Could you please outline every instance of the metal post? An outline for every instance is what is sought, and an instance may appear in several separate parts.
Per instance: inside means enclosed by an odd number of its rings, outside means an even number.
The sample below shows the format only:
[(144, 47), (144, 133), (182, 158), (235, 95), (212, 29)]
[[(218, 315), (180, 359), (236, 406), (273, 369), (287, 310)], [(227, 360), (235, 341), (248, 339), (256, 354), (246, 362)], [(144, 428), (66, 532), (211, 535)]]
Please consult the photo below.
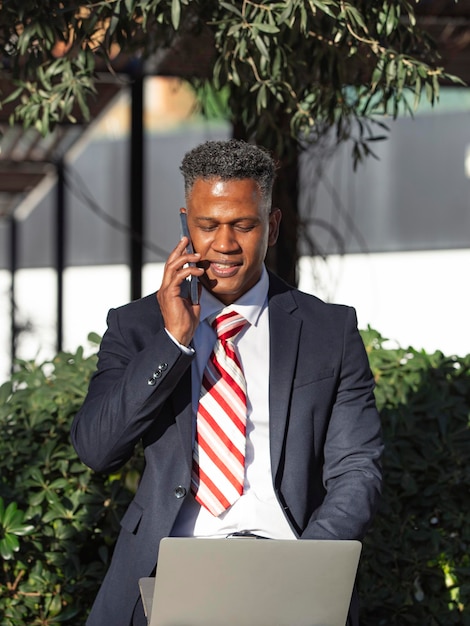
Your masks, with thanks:
[(16, 274), (18, 263), (17, 227), (17, 223), (14, 215), (11, 215), (9, 222), (10, 226), (9, 231), (9, 264), (11, 281), (10, 284), (10, 331), (11, 335), (10, 340), (10, 356), (11, 360), (10, 371), (12, 375), (14, 371), (14, 364), (16, 357), (17, 328), (16, 319), (16, 296), (15, 292)]
[(130, 193), (129, 222), (131, 231), (130, 240), (130, 283), (131, 301), (140, 298), (142, 294), (142, 278), (143, 256), (142, 246), (144, 222), (144, 133), (143, 114), (144, 110), (143, 95), (144, 77), (140, 74), (134, 76), (131, 86), (131, 124), (130, 147)]
[(57, 293), (56, 308), (56, 318), (57, 322), (56, 329), (56, 347), (57, 351), (61, 351), (63, 346), (63, 302), (64, 298), (63, 277), (65, 266), (66, 240), (66, 211), (65, 188), (65, 165), (61, 159), (56, 165), (57, 171), (56, 219), (56, 250), (55, 261)]

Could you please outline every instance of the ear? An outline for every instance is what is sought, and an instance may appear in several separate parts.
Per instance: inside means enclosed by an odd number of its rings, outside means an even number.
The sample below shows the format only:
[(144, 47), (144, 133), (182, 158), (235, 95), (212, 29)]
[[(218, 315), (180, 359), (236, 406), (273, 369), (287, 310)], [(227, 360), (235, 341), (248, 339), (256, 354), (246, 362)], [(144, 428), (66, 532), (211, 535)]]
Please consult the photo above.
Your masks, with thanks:
[(276, 208), (271, 211), (269, 218), (269, 224), (268, 245), (269, 247), (274, 246), (277, 241), (279, 233), (279, 229), (282, 215), (280, 209)]

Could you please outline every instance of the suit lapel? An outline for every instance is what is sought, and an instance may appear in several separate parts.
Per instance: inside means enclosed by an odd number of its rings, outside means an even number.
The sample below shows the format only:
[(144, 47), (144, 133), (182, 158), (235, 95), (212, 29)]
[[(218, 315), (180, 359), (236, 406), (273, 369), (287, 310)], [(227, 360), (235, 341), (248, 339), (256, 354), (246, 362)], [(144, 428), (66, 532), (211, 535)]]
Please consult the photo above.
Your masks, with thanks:
[[(290, 289), (271, 276), (269, 303), (270, 349), (270, 370), (269, 393), (270, 423), (270, 448), (273, 479), (275, 480), (282, 452), (293, 381), (296, 365), (302, 321), (292, 314), (297, 306)], [(283, 291), (278, 291), (280, 286)]]

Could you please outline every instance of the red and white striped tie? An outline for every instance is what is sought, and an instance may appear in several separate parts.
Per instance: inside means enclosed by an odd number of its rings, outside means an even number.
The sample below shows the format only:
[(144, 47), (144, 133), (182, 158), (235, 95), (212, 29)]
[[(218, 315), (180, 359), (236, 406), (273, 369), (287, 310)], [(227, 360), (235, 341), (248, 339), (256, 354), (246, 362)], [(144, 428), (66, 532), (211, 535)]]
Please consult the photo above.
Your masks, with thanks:
[(234, 311), (218, 314), (212, 323), (213, 327), (217, 334), (217, 340), (204, 371), (197, 416), (196, 435), (193, 453), (192, 490), (196, 500), (210, 511), (214, 516), (218, 516), (233, 504), (243, 492), (246, 442), (246, 381), (233, 344), (234, 337), (240, 332), (247, 322), (243, 317)]

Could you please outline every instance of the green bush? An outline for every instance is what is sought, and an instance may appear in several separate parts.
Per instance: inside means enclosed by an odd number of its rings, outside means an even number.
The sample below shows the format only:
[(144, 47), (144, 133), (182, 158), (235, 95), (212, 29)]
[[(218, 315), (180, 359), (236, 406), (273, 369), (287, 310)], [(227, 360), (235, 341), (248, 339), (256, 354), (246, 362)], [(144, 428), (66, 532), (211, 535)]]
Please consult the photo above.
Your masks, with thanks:
[(119, 527), (119, 519), (134, 490), (138, 468), (132, 462), (118, 475), (107, 477), (95, 474), (79, 461), (71, 445), (69, 436), (71, 420), (83, 401), (89, 378), (96, 365), (96, 356), (85, 358), (80, 348), (75, 355), (60, 353), (52, 362), (39, 365), (23, 361), (11, 381), (0, 387), (0, 497), (0, 625), (7, 626), (66, 624), (72, 626), (81, 626), (106, 569)]
[(448, 357), (439, 352), (428, 354), (410, 349), (385, 349), (385, 339), (369, 328), (363, 335), (377, 384), (376, 396), (382, 419), (386, 446), (383, 461), (385, 482), (382, 501), (377, 518), (365, 541), (359, 581), (362, 626), (401, 626), (408, 625), (431, 626), (470, 625), (470, 619), (470, 387), (470, 355), (462, 358)]
[[(377, 382), (376, 397), (382, 417), (386, 447), (384, 457), (385, 489), (377, 518), (365, 542), (359, 578), (362, 626), (398, 626), (469, 625), (470, 589), (469, 459), (470, 455), (470, 356), (461, 358), (400, 349), (390, 349), (378, 333), (370, 329), (363, 334)], [(11, 381), (0, 388), (0, 559), (0, 626), (64, 624), (68, 626), (81, 626), (107, 566), (118, 529), (118, 521), (135, 488), (141, 466), (140, 454), (118, 474), (108, 477), (96, 475), (79, 462), (69, 440), (70, 422), (83, 400), (96, 357), (84, 358), (81, 348), (74, 354), (60, 354), (50, 363), (37, 365), (23, 361)]]

